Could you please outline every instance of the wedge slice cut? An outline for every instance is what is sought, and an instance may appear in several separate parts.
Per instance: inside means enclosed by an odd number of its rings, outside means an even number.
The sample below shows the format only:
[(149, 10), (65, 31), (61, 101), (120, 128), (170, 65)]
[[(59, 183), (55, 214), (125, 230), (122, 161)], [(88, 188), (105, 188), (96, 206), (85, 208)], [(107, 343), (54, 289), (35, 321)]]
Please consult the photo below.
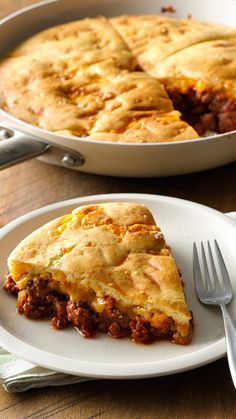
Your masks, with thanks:
[(24, 239), (11, 254), (8, 259), (9, 273), (4, 286), (5, 290), (17, 294), (17, 305), (19, 313), (33, 319), (50, 317), (54, 327), (61, 328), (71, 323), (86, 337), (91, 337), (98, 331), (107, 333), (116, 338), (130, 336), (135, 342), (149, 342), (158, 338), (167, 339), (179, 344), (186, 344), (191, 341), (192, 331), (192, 317), (186, 303), (180, 275), (163, 235), (154, 220), (149, 210), (143, 205), (124, 202), (80, 206), (71, 213), (52, 221), (37, 230)]

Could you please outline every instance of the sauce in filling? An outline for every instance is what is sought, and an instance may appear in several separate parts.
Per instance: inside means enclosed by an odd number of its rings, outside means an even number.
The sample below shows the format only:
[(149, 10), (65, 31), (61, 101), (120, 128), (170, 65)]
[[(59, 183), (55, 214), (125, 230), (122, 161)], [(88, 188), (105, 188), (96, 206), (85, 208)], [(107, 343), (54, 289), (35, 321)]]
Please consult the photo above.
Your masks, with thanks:
[(179, 344), (188, 344), (191, 339), (191, 331), (187, 336), (183, 337), (177, 331), (173, 319), (164, 315), (159, 317), (158, 328), (153, 326), (140, 315), (135, 315), (131, 318), (127, 312), (120, 310), (113, 297), (107, 296), (101, 301), (100, 309), (95, 311), (85, 300), (75, 301), (70, 300), (67, 296), (59, 293), (49, 287), (48, 281), (40, 278), (35, 278), (28, 282), (26, 287), (21, 291), (11, 277), (8, 273), (3, 287), (7, 293), (17, 295), (17, 307), (18, 313), (23, 315), (27, 318), (36, 319), (50, 318), (52, 327), (59, 329), (65, 328), (71, 324), (86, 338), (93, 338), (97, 332), (107, 333), (114, 338), (122, 338), (128, 336), (134, 341), (138, 343), (150, 343), (158, 339), (168, 339)]
[(173, 86), (172, 88), (168, 89), (168, 93), (173, 103), (175, 108), (181, 112), (184, 120), (194, 127), (200, 136), (206, 133), (207, 131), (219, 133), (225, 133), (236, 129), (236, 100), (232, 98), (227, 97), (224, 92), (220, 93), (204, 90), (200, 92), (193, 89), (193, 88), (183, 93), (180, 92), (176, 86), (176, 90)]

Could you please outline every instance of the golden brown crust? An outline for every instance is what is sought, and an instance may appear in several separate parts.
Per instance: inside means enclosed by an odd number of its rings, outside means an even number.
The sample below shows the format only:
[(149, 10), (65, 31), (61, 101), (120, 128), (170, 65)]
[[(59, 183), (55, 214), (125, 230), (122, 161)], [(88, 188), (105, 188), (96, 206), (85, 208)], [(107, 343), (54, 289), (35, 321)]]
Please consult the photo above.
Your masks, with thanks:
[(177, 85), (180, 91), (188, 88), (194, 86), (200, 91), (210, 87), (214, 91), (225, 91), (227, 95), (236, 98), (236, 39), (230, 39), (226, 40), (219, 40), (211, 41), (189, 47), (173, 55), (165, 60), (158, 68), (158, 77), (164, 81), (168, 88), (172, 86)]
[[(121, 37), (106, 18), (100, 17), (92, 19), (87, 19), (58, 26), (39, 33), (24, 42), (0, 62), (0, 106), (18, 118), (47, 130), (106, 141), (136, 142), (152, 142), (178, 140), (198, 137), (197, 133), (187, 124), (180, 121), (180, 115), (176, 112), (174, 124), (171, 114), (173, 106), (163, 86), (148, 74), (141, 71), (135, 58)], [(166, 123), (161, 120), (164, 114)], [(134, 124), (135, 119), (140, 123)]]
[(236, 38), (236, 30), (228, 26), (214, 23), (197, 21), (190, 19), (174, 19), (166, 16), (144, 15), (139, 16), (122, 16), (116, 17), (111, 20), (113, 25), (121, 35), (136, 57), (144, 70), (155, 76), (158, 75), (159, 65), (168, 57), (190, 46), (212, 40)]
[(164, 16), (121, 16), (112, 19), (112, 23), (130, 47), (142, 67), (164, 84), (168, 92), (177, 88), (179, 92), (186, 93), (190, 88), (198, 91), (211, 90), (217, 92), (222, 92), (229, 97), (236, 97), (236, 30), (224, 25), (207, 22), (196, 21), (187, 19), (174, 19)]
[(185, 301), (180, 276), (160, 229), (156, 225), (152, 216), (147, 208), (139, 204), (120, 202), (89, 205), (80, 207), (73, 211), (71, 215), (61, 217), (47, 224), (31, 234), (19, 244), (9, 257), (8, 262), (10, 273), (20, 288), (24, 288), (28, 280), (37, 275), (43, 278), (51, 277), (63, 287), (64, 283), (70, 284), (73, 289), (71, 298), (79, 298), (75, 290), (81, 288), (94, 291), (98, 297), (111, 296), (119, 303), (134, 308), (136, 312), (148, 320), (156, 313), (164, 312), (168, 316), (173, 318), (180, 328), (188, 333), (191, 316)]
[[(120, 111), (114, 111), (111, 115), (103, 114), (91, 133), (86, 139), (93, 140), (126, 143), (156, 143), (158, 137), (158, 142), (169, 142), (187, 140), (196, 138), (196, 131), (189, 125), (180, 119), (181, 114), (177, 111), (173, 111), (162, 115), (156, 115), (152, 112), (137, 112), (135, 117), (132, 117), (132, 114), (127, 112), (127, 119), (122, 118)], [(56, 131), (60, 134), (70, 136), (74, 136), (73, 131), (65, 130), (61, 131)], [(104, 131), (105, 127), (108, 131)]]
[(82, 20), (61, 25), (48, 29), (24, 41), (0, 62), (0, 106), (18, 118), (44, 129), (60, 134), (84, 138), (88, 140), (130, 143), (164, 142), (179, 141), (198, 138), (195, 129), (182, 120), (181, 114), (173, 109), (173, 105), (166, 92), (165, 87), (169, 93), (176, 88), (181, 92), (192, 88), (198, 91), (209, 90), (225, 92), (225, 97), (236, 97), (235, 74), (236, 30), (223, 25), (184, 19), (174, 19), (164, 16), (150, 16), (120, 16), (109, 20), (103, 17)]

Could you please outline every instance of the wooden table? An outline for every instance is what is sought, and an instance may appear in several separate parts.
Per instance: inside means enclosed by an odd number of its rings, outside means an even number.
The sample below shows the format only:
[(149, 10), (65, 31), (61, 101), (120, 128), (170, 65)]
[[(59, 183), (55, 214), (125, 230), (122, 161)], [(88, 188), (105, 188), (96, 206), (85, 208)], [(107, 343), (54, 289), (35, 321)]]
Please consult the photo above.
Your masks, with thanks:
[[(232, 384), (226, 358), (210, 365), (191, 371), (176, 375), (154, 379), (118, 381), (98, 381), (69, 386), (34, 390), (21, 394), (9, 394), (0, 388), (0, 418), (93, 418), (98, 416), (109, 419), (121, 417), (125, 419), (152, 418), (164, 419), (169, 418), (182, 419), (201, 418), (216, 419), (236, 419), (236, 394)], [(86, 174), (44, 164), (34, 159), (0, 172), (0, 227), (24, 213), (48, 204), (65, 199), (94, 194), (124, 192), (151, 193), (178, 197), (201, 203), (224, 212), (236, 211), (236, 163), (202, 173), (176, 177), (143, 179), (125, 179)], [(2, 16), (16, 9), (36, 2), (32, 0), (0, 0), (0, 15)]]

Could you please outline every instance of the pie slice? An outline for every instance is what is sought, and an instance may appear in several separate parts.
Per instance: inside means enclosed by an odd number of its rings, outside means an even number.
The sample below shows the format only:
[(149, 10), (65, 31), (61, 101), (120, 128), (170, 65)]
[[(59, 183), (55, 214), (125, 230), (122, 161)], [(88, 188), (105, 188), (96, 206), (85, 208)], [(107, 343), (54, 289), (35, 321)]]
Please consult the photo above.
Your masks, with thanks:
[(0, 61), (0, 106), (9, 113), (27, 122), (47, 130), (62, 134), (83, 137), (87, 139), (120, 142), (148, 142), (175, 141), (199, 137), (196, 131), (181, 119), (180, 113), (174, 110), (172, 103), (160, 82), (140, 69), (136, 59), (122, 38), (108, 20), (102, 16), (92, 19), (86, 19), (54, 27), (37, 34), (23, 42), (8, 55)]
[(9, 273), (4, 286), (6, 291), (17, 294), (17, 304), (18, 312), (26, 317), (34, 319), (49, 317), (54, 328), (62, 328), (71, 323), (84, 337), (92, 337), (98, 331), (107, 333), (116, 338), (130, 336), (134, 341), (146, 343), (158, 338), (170, 340), (178, 344), (187, 344), (191, 341), (192, 331), (192, 317), (186, 304), (180, 275), (163, 235), (146, 206), (135, 203), (120, 202), (88, 205), (79, 207), (69, 214), (52, 221), (37, 230), (24, 239), (11, 254), (8, 260)]

